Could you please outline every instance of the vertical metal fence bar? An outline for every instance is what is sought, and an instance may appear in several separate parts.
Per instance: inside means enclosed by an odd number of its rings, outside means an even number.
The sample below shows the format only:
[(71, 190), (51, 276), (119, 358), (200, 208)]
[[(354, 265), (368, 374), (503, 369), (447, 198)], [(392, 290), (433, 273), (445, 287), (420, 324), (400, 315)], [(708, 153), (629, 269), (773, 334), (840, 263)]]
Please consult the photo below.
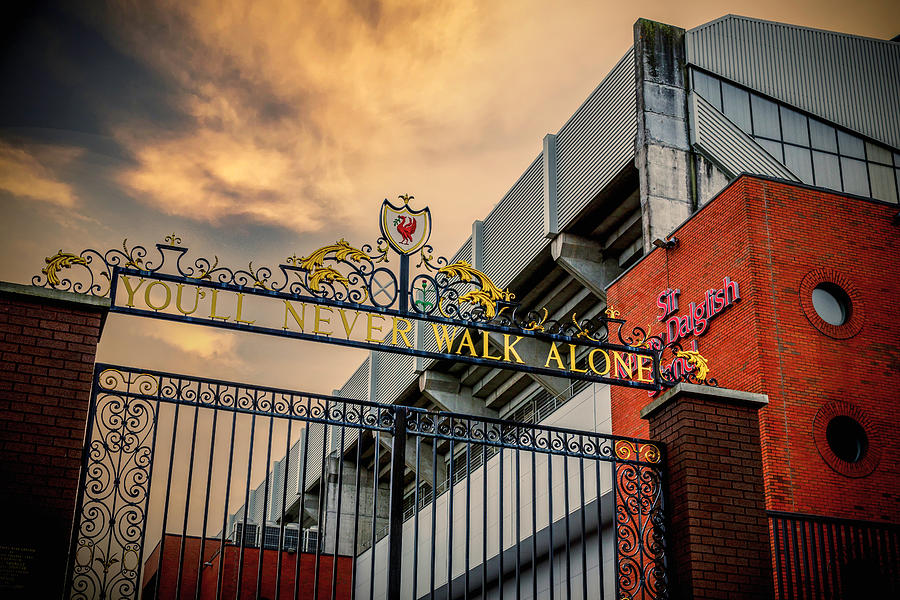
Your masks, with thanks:
[[(599, 594), (602, 599), (605, 594), (604, 580), (603, 539), (601, 496), (602, 483), (601, 464), (600, 460), (595, 460), (596, 480), (596, 502), (597, 524), (598, 571)], [(600, 453), (599, 446), (596, 453)]]
[[(208, 514), (211, 486), (215, 446), (217, 424), (218, 408), (214, 407), (212, 420), (206, 486), (204, 504), (200, 549), (198, 558), (197, 571), (197, 578), (194, 596), (195, 600), (199, 600), (201, 592), (202, 577), (204, 568), (205, 546), (206, 546), (208, 523)], [(213, 403), (216, 404), (218, 400), (218, 384), (216, 390), (213, 396)], [(220, 552), (224, 549), (220, 543), (220, 545)]]
[[(413, 550), (412, 559), (413, 563), (412, 580), (412, 591), (414, 599), (418, 597), (418, 571), (419, 555), (418, 551), (419, 543), (419, 520), (420, 500), (419, 495), (420, 491), (421, 443), (421, 435), (416, 435), (415, 440), (415, 468), (414, 479), (413, 544)], [(415, 412), (415, 432), (421, 432), (421, 427), (420, 414)]]
[[(537, 568), (537, 537), (538, 533), (537, 520), (537, 488), (536, 481), (537, 477), (536, 460), (536, 452), (533, 446), (530, 452), (531, 456), (531, 506), (532, 510), (531, 545), (531, 564), (532, 598), (533, 600), (537, 598), (537, 581), (538, 577)], [(532, 437), (530, 441), (535, 442), (537, 437)]]
[[(188, 522), (193, 473), (193, 467), (196, 444), (196, 437), (199, 407), (195, 404), (194, 409), (188, 469), (188, 474), (181, 540), (180, 545), (176, 584), (175, 598), (180, 598), (183, 573), (187, 526)], [(199, 401), (199, 392), (197, 400)]]
[[(146, 485), (147, 494), (144, 502), (149, 503), (149, 498), (151, 490), (153, 468), (152, 468), (156, 445), (159, 418), (160, 401), (158, 397), (155, 403), (155, 413), (153, 419), (153, 430), (149, 460), (149, 467)], [(78, 505), (75, 512), (76, 518), (73, 525), (73, 536), (77, 533), (77, 529), (78, 523), (77, 518), (81, 513), (82, 492), (84, 483), (83, 479), (80, 481)], [(89, 448), (91, 432), (93, 425), (93, 413), (89, 413), (85, 437), (86, 442), (85, 449), (85, 460), (87, 457), (87, 449)], [(147, 525), (146, 510), (140, 538), (140, 556), (143, 557), (145, 540)], [(141, 582), (144, 565), (143, 559), (141, 560), (138, 567), (135, 580), (137, 582)], [(92, 405), (90, 411), (94, 410), (93, 404), (96, 400), (96, 396), (92, 396)], [(82, 469), (87, 469), (83, 465)], [(66, 586), (65, 590), (70, 589)]]
[[(316, 548), (314, 566), (314, 583), (313, 596), (314, 600), (318, 600), (319, 596), (321, 555), (325, 537), (324, 518), (325, 504), (327, 500), (328, 488), (328, 480), (327, 465), (329, 424), (323, 423), (321, 466), (319, 473), (319, 492), (317, 518), (317, 525)], [(324, 416), (327, 419), (330, 413), (330, 401), (326, 399), (325, 404)]]
[(487, 598), (487, 538), (488, 534), (487, 527), (488, 491), (488, 457), (486, 439), (487, 441), (487, 423), (482, 423), (482, 456), (483, 489), (482, 500), (482, 549), (481, 588), (480, 598), (483, 600)]
[[(268, 508), (269, 494), (269, 477), (271, 470), (271, 455), (274, 419), (271, 415), (269, 421), (267, 440), (266, 461), (264, 466), (266, 474), (265, 476), (263, 506), (263, 514), (260, 533), (260, 540), (258, 552), (256, 587), (256, 597), (261, 598), (261, 589), (264, 557), (265, 557), (268, 514), (266, 514)], [(271, 406), (274, 410), (275, 398), (275, 393), (272, 394)], [(276, 550), (280, 552), (280, 548)]]
[[(297, 600), (299, 593), (302, 554), (307, 550), (303, 544), (303, 531), (302, 524), (305, 516), (306, 485), (309, 462), (309, 442), (311, 421), (307, 421), (304, 426), (303, 439), (304, 437), (302, 456), (300, 467), (300, 485), (299, 490), (300, 500), (300, 504), (298, 512), (298, 524), (299, 528), (298, 549), (295, 558), (295, 568), (293, 600)], [(312, 410), (311, 399), (306, 398), (306, 410), (307, 414)]]
[(822, 578), (821, 582), (824, 596), (826, 598), (831, 598), (832, 592), (829, 581), (829, 571), (834, 565), (828, 560), (827, 549), (827, 541), (825, 535), (825, 529), (821, 521), (816, 524), (818, 543), (819, 560), (822, 570)]
[(515, 469), (515, 497), (514, 501), (515, 519), (515, 570), (516, 600), (521, 600), (521, 520), (520, 516), (521, 508), (521, 502), (520, 485), (521, 479), (520, 452), (519, 448), (521, 439), (521, 433), (520, 429), (517, 425), (515, 428), (515, 437), (516, 447), (514, 451)]
[[(254, 413), (251, 417), (251, 426), (249, 442), (247, 475), (245, 487), (245, 496), (244, 500), (242, 525), (240, 539), (237, 573), (237, 579), (235, 596), (236, 600), (240, 600), (243, 578), (243, 571), (245, 550), (246, 532), (248, 517), (250, 490), (254, 450), (255, 427), (256, 423), (256, 416)], [(254, 394), (253, 403), (253, 408), (255, 411), (258, 407), (258, 397)]]
[(568, 434), (563, 434), (563, 486), (564, 502), (566, 551), (565, 552), (566, 578), (565, 576), (566, 596), (567, 600), (571, 599), (572, 588), (571, 583), (571, 557), (570, 514), (569, 491), (569, 469), (568, 465), (569, 461), (569, 441)]
[[(617, 513), (618, 509), (618, 487), (619, 483), (618, 478), (618, 473), (619, 465), (615, 458), (611, 464), (611, 492), (612, 500), (611, 531), (613, 550), (613, 595), (617, 600), (621, 594), (620, 586), (621, 580), (619, 576), (619, 544), (618, 536), (619, 530)], [(611, 442), (612, 446), (612, 455), (615, 456), (615, 442)], [(600, 502), (600, 495), (599, 488), (600, 482), (598, 479), (598, 505)]]
[[(548, 499), (548, 528), (549, 534), (548, 565), (549, 589), (549, 596), (551, 600), (555, 597), (554, 580), (554, 544), (553, 525), (554, 521), (553, 516), (553, 490), (552, 467), (552, 460), (553, 456), (552, 451), (548, 451), (547, 456)], [(548, 432), (548, 448), (552, 447), (549, 437), (550, 435)]]
[[(158, 600), (162, 576), (162, 568), (165, 546), (166, 532), (171, 491), (171, 482), (177, 436), (179, 406), (176, 402), (174, 410), (173, 428), (170, 451), (167, 477), (166, 496), (163, 511), (163, 518), (161, 538), (159, 546), (159, 555), (156, 574), (156, 584), (154, 587), (154, 600)], [(180, 399), (181, 393), (180, 384), (179, 383), (177, 395)]]
[(802, 597), (803, 594), (800, 556), (798, 535), (795, 522), (791, 521), (789, 527), (793, 550), (792, 562), (794, 579), (795, 583), (793, 587), (797, 593), (798, 597)]
[(774, 573), (778, 600), (784, 600), (785, 596), (782, 572), (783, 567), (782, 564), (782, 542), (779, 527), (779, 518), (772, 518), (770, 521), (772, 525), (773, 539), (773, 550), (775, 561), (775, 571)]
[(352, 566), (350, 583), (351, 597), (355, 597), (355, 591), (357, 580), (357, 570), (359, 547), (359, 540), (358, 536), (359, 530), (359, 515), (361, 475), (361, 445), (363, 431), (361, 430), (357, 433), (356, 446), (355, 473), (355, 496), (354, 519), (354, 530), (352, 548)]
[(430, 598), (433, 599), (435, 591), (435, 569), (436, 555), (435, 548), (437, 543), (436, 536), (436, 510), (437, 488), (437, 447), (438, 441), (437, 434), (439, 427), (439, 416), (435, 415), (434, 418), (433, 429), (435, 436), (432, 440), (432, 461), (431, 465), (432, 471), (431, 512), (430, 575)]
[(401, 589), (402, 545), (403, 519), (403, 485), (405, 473), (405, 453), (407, 429), (407, 408), (397, 405), (394, 410), (394, 418), (391, 454), (390, 493), (389, 499), (388, 565), (387, 598), (399, 598)]
[(812, 563), (812, 572), (813, 598), (820, 598), (821, 580), (817, 552), (819, 544), (816, 534), (815, 522), (807, 522), (806, 526), (808, 530), (808, 536), (810, 540), (808, 550)]
[[(336, 493), (337, 495), (337, 501), (335, 515), (335, 539), (332, 560), (331, 592), (328, 600), (334, 600), (336, 596), (337, 575), (340, 535), (340, 527), (342, 519), (341, 515), (343, 492), (344, 453), (345, 433), (345, 426), (342, 424), (340, 428), (340, 439), (338, 456), (339, 460), (338, 476)], [(346, 417), (346, 403), (344, 403), (344, 409), (342, 412)]]
[(220, 552), (221, 556), (217, 572), (216, 598), (222, 598), (223, 572), (224, 565), (226, 561), (226, 532), (229, 509), (230, 493), (232, 482), (234, 451), (237, 412), (235, 410), (232, 414), (230, 437), (230, 443), (228, 453), (228, 460), (225, 495), (220, 544)]
[(470, 520), (471, 508), (471, 461), (472, 419), (467, 419), (466, 431), (468, 440), (466, 444), (466, 480), (465, 484), (466, 490), (465, 528), (464, 577), (464, 599), (469, 600), (470, 574), (469, 576), (470, 564), (471, 526)]
[[(637, 519), (638, 525), (636, 534), (638, 538), (636, 542), (638, 546), (639, 562), (640, 569), (639, 574), (639, 579), (642, 585), (646, 583), (645, 576), (643, 544), (643, 534), (644, 528), (649, 520), (649, 515), (648, 513), (646, 523), (643, 518), (643, 509), (644, 503), (642, 497), (642, 485), (637, 485)], [(641, 481), (643, 468), (639, 463), (634, 466), (636, 473), (637, 481)], [(639, 448), (640, 448), (638, 439), (632, 441), (635, 452), (635, 458), (640, 457)]]
[(504, 454), (503, 449), (504, 440), (503, 423), (498, 425), (499, 429), (498, 464), (498, 507), (499, 511), (498, 518), (498, 596), (499, 600), (503, 600), (504, 596), (504, 530), (503, 526), (504, 522), (504, 505), (503, 501), (504, 479), (504, 462), (503, 458)]
[(582, 600), (586, 600), (588, 596), (587, 575), (587, 546), (586, 523), (585, 488), (584, 463), (583, 453), (585, 447), (583, 434), (579, 438), (579, 478), (580, 500), (580, 513), (582, 568), (581, 581), (582, 579)]
[[(290, 455), (293, 419), (288, 419), (285, 446), (284, 466), (282, 480), (282, 497), (280, 505), (279, 532), (278, 548), (276, 570), (275, 593), (275, 599), (280, 600), (281, 593), (283, 553), (285, 543), (287, 486), (290, 470)], [(289, 398), (288, 413), (293, 415), (293, 398)], [(298, 525), (298, 536), (296, 552), (300, 553), (300, 530)]]
[[(370, 551), (370, 582), (369, 596), (370, 600), (374, 599), (375, 577), (375, 565), (377, 533), (377, 510), (380, 448), (380, 430), (374, 431), (374, 442), (373, 483), (372, 518), (371, 546)], [(381, 421), (380, 409), (377, 409), (379, 418), (376, 420), (380, 425)]]
[(447, 556), (447, 576), (448, 598), (453, 598), (453, 575), (452, 571), (453, 545), (453, 521), (454, 515), (453, 511), (454, 463), (454, 454), (455, 446), (453, 421), (451, 417), (449, 430), (450, 436), (448, 479), (448, 533)]

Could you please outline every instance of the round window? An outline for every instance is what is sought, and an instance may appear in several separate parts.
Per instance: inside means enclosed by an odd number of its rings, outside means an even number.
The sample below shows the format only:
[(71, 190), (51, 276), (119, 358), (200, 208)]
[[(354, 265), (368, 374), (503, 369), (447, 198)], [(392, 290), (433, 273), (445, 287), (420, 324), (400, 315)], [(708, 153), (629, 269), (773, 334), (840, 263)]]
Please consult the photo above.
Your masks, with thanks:
[(849, 463), (857, 463), (865, 457), (868, 447), (868, 437), (862, 425), (851, 417), (844, 415), (837, 415), (829, 421), (826, 428), (826, 440), (833, 453), (840, 459)]
[(834, 284), (825, 282), (818, 285), (812, 290), (812, 302), (815, 312), (827, 323), (831, 325), (838, 326), (842, 325), (850, 319), (851, 313), (851, 301), (849, 295), (842, 289)]

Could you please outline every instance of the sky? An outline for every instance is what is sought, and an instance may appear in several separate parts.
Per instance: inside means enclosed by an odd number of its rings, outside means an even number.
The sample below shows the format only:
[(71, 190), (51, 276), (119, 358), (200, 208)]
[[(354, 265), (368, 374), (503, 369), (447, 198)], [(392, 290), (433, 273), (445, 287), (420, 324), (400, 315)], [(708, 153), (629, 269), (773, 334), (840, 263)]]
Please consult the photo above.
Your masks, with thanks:
[[(469, 234), (472, 220), (484, 217), (540, 151), (543, 136), (560, 128), (633, 42), (633, 24), (640, 16), (688, 28), (730, 13), (886, 39), (900, 33), (900, 4), (888, 1), (636, 2), (469, 2), (346, 0), (238, 3), (224, 1), (11, 2), (0, 8), (0, 185), (0, 280), (27, 283), (57, 250), (105, 249), (138, 243), (150, 246), (174, 231), (195, 256), (218, 256), (224, 265), (275, 264), (343, 238), (357, 246), (376, 241), (381, 200), (412, 193), (416, 206), (430, 206), (434, 223), (432, 243), (438, 254), (452, 256)], [(325, 393), (341, 386), (366, 352), (111, 314), (98, 353), (98, 360)]]

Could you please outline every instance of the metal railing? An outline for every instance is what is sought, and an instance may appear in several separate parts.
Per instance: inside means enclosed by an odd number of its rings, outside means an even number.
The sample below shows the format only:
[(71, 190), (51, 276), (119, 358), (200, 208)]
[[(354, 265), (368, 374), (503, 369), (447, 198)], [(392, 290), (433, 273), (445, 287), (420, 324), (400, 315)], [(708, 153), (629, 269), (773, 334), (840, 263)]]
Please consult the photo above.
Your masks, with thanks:
[(774, 563), (775, 593), (779, 600), (807, 599), (811, 600), (855, 598), (900, 598), (900, 525), (771, 511), (769, 515)]
[[(422, 410), (111, 365), (96, 366), (69, 566), (69, 598), (177, 598), (239, 595), (300, 598), (415, 598), (435, 594), (448, 598), (513, 597), (526, 590), (535, 598), (668, 598), (663, 485), (664, 448), (651, 441), (504, 420)], [(263, 508), (276, 496), (280, 508), (273, 525), (256, 528), (249, 514), (253, 493)], [(319, 534), (307, 553), (284, 550), (288, 538), (313, 527)], [(411, 518), (405, 519), (403, 490), (415, 484)], [(282, 453), (291, 458), (276, 481), (272, 467)], [(227, 535), (253, 529), (255, 536), (239, 535), (229, 544)], [(358, 433), (354, 446), (343, 444), (350, 431)], [(299, 436), (300, 452), (289, 452)]]

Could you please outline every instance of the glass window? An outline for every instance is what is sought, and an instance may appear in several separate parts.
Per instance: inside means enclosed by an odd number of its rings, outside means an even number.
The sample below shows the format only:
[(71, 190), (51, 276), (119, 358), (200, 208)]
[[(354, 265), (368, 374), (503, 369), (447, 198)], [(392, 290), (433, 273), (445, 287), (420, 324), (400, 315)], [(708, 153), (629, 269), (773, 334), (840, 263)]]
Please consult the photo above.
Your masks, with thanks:
[(693, 82), (695, 91), (719, 110), (722, 111), (722, 104), (719, 83), (717, 79), (698, 71), (693, 71)]
[(841, 186), (840, 170), (837, 156), (817, 151), (812, 151), (815, 176), (815, 185), (841, 191)]
[(841, 168), (844, 191), (850, 193), (862, 196), (869, 196), (869, 191), (866, 162), (845, 157), (841, 157)]
[(847, 156), (863, 159), (865, 158), (863, 141), (859, 138), (842, 131), (838, 131), (838, 141), (841, 154)]
[(782, 149), (782, 145), (778, 142), (773, 141), (761, 138), (755, 138), (755, 141), (777, 160), (783, 164), (784, 160)]
[(778, 112), (778, 107), (775, 103), (754, 94), (751, 97), (751, 103), (753, 118), (753, 130), (754, 135), (776, 139), (780, 139), (780, 128)]
[(781, 115), (781, 121), (783, 141), (805, 146), (809, 146), (809, 138), (806, 117), (802, 114), (782, 106), (780, 107)]
[(749, 94), (746, 91), (729, 84), (722, 82), (722, 89), (723, 112), (729, 119), (745, 132), (752, 133), (751, 123)]
[(866, 156), (868, 160), (888, 165), (891, 165), (891, 152), (882, 146), (867, 142), (865, 143), (866, 149)]
[(833, 453), (841, 460), (851, 463), (857, 463), (865, 457), (868, 447), (868, 437), (862, 425), (852, 418), (844, 415), (838, 415), (829, 421), (826, 427), (826, 440)]
[(788, 144), (784, 144), (785, 159), (784, 164), (803, 182), (809, 184), (813, 184), (813, 176), (810, 152), (808, 148), (795, 146)]
[(832, 325), (837, 326), (843, 325), (849, 320), (851, 312), (851, 302), (847, 293), (841, 288), (834, 284), (825, 282), (816, 286), (812, 292), (812, 301), (814, 310), (823, 320)]
[(872, 191), (872, 197), (884, 201), (892, 202), (896, 203), (898, 201), (894, 178), (894, 169), (890, 167), (869, 163), (868, 167)]
[(809, 125), (811, 137), (812, 147), (816, 149), (833, 152), (837, 153), (837, 148), (836, 133), (834, 128), (819, 121), (811, 118), (809, 121)]

